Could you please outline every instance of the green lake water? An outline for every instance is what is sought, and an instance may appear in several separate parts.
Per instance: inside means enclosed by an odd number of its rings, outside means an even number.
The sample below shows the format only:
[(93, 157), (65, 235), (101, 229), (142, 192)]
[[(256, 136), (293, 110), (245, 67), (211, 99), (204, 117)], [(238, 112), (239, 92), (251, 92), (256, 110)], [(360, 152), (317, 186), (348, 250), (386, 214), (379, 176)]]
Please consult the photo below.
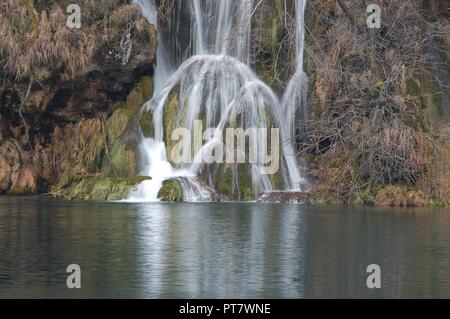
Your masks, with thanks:
[[(168, 204), (157, 203), (141, 204), (97, 202), (66, 202), (42, 198), (0, 197), (0, 298), (335, 298), (439, 298), (450, 297), (450, 209), (409, 209), (333, 207), (245, 203), (190, 203)], [(366, 267), (372, 263), (381, 266), (381, 289), (368, 289), (366, 285)], [(68, 289), (66, 267), (71, 264), (78, 264), (81, 268), (81, 289)]]

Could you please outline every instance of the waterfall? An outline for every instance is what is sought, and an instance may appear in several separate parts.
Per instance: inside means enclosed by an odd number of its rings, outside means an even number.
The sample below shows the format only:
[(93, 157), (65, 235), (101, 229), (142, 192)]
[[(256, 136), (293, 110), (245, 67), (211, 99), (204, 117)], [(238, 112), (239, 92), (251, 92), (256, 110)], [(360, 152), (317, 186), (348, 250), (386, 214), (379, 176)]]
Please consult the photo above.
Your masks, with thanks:
[[(305, 18), (306, 0), (296, 0), (295, 5), (296, 19), (295, 50), (296, 68), (295, 73), (291, 79), (283, 96), (282, 103), (286, 116), (287, 130), (286, 134), (293, 140), (295, 141), (295, 119), (301, 118), (300, 119), (303, 125), (302, 131), (300, 133), (301, 135), (305, 134), (308, 114), (307, 105), (307, 76), (303, 70), (304, 58), (305, 26)], [(297, 111), (301, 116), (296, 116)]]
[[(185, 174), (185, 172), (176, 172), (167, 159), (166, 150), (165, 146), (162, 140), (146, 138), (141, 134), (141, 141), (139, 145), (138, 151), (140, 155), (141, 175), (153, 177), (152, 179), (142, 182), (136, 190), (132, 191), (129, 197), (128, 201), (157, 201), (157, 196), (160, 189), (166, 179)], [(172, 68), (170, 64), (169, 56), (160, 32), (158, 32), (158, 45), (156, 55), (156, 63), (153, 81), (154, 85), (154, 94), (158, 94), (158, 92), (162, 91), (170, 73)], [(153, 25), (158, 28), (157, 17), (157, 9), (154, 0), (135, 0), (134, 2), (138, 4), (144, 17)]]
[[(213, 172), (218, 167), (204, 161), (204, 156), (224, 147), (221, 134), (234, 123), (245, 131), (254, 128), (262, 129), (279, 128), (282, 145), (281, 168), (280, 173), (284, 190), (304, 190), (305, 181), (300, 174), (293, 144), (294, 122), (297, 104), (305, 108), (304, 99), (305, 90), (303, 68), (304, 16), (306, 0), (295, 1), (296, 15), (296, 71), (281, 101), (271, 88), (262, 81), (250, 66), (251, 23), (254, 7), (254, 0), (235, 1), (231, 0), (191, 0), (189, 9), (193, 26), (191, 34), (191, 55), (177, 67), (170, 66), (170, 56), (165, 48), (165, 43), (159, 31), (157, 58), (154, 77), (155, 88), (153, 98), (144, 105), (143, 112), (151, 112), (153, 117), (154, 136), (150, 138), (141, 137), (140, 150), (142, 175), (152, 176), (152, 180), (144, 181), (130, 195), (130, 201), (155, 201), (165, 179), (179, 178), (184, 192), (184, 199), (189, 201), (210, 199), (205, 184), (214, 189)], [(169, 158), (167, 140), (164, 124), (164, 113), (173, 94), (177, 94), (177, 122), (194, 135), (196, 121), (202, 120), (207, 128), (214, 128), (202, 145), (193, 153), (193, 161), (177, 165), (171, 162)], [(274, 190), (273, 182), (266, 173), (266, 167), (263, 158), (267, 137), (262, 134), (251, 138), (252, 145), (256, 145), (256, 161), (248, 166), (253, 191), (256, 195)], [(155, 23), (156, 9), (153, 0), (136, 0), (150, 23)], [(232, 164), (232, 187), (239, 189), (239, 177), (237, 164)], [(186, 146), (192, 146), (190, 140), (185, 142)], [(226, 148), (225, 152), (235, 152)], [(200, 175), (204, 182), (200, 184)]]
[(138, 0), (134, 0), (133, 3), (137, 4), (139, 7), (141, 11), (143, 16), (147, 19), (150, 24), (156, 27), (157, 27), (157, 13), (156, 6), (154, 0), (148, 0), (144, 1)]

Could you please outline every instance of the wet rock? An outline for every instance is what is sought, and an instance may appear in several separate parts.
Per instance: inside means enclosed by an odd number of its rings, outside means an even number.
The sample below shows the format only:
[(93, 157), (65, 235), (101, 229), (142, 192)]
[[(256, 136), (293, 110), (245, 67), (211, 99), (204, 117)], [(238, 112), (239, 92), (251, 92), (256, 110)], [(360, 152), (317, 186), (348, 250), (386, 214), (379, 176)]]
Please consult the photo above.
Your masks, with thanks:
[(162, 187), (158, 193), (158, 199), (162, 201), (169, 202), (179, 202), (183, 200), (183, 189), (181, 183), (176, 179), (171, 179), (163, 182), (163, 186)]
[(52, 190), (52, 195), (58, 198), (62, 198), (70, 200), (119, 200), (127, 198), (131, 190), (133, 189), (143, 181), (151, 179), (151, 177), (139, 176), (128, 178), (119, 178), (115, 179), (113, 178), (83, 178), (77, 183), (73, 183), (65, 187), (59, 188), (56, 185)]

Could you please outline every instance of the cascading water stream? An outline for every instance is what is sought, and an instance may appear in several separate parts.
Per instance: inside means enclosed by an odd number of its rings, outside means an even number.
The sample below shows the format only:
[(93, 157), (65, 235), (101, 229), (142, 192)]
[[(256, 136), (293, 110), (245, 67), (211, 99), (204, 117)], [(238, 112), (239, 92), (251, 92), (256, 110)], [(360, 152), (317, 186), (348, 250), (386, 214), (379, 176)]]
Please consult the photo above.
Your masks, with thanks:
[[(192, 40), (194, 44), (193, 55), (181, 64), (176, 71), (171, 72), (163, 39), (159, 36), (159, 41), (154, 79), (155, 86), (153, 98), (145, 104), (143, 111), (150, 110), (153, 116), (154, 138), (142, 138), (140, 145), (142, 175), (152, 176), (152, 180), (141, 183), (136, 190), (131, 193), (129, 200), (140, 201), (155, 201), (165, 179), (180, 178), (184, 193), (184, 201), (209, 200), (208, 190), (195, 178), (205, 166), (204, 154), (210, 154), (212, 149), (223, 146), (221, 138), (222, 133), (233, 119), (240, 118), (242, 129), (257, 128), (269, 128), (268, 123), (280, 129), (283, 158), (282, 170), (284, 190), (301, 190), (305, 182), (299, 171), (293, 146), (293, 118), (298, 97), (303, 95), (303, 84), (299, 87), (296, 82), (300, 73), (303, 80), (304, 9), (306, 0), (296, 0), (296, 72), (281, 103), (271, 88), (261, 81), (249, 66), (250, 54), (251, 20), (254, 8), (254, 0), (230, 1), (192, 0), (190, 11), (194, 25)], [(164, 140), (164, 111), (170, 95), (178, 89), (178, 118), (183, 117), (183, 124), (189, 132), (193, 132), (196, 121), (203, 117), (207, 128), (215, 128), (193, 157), (194, 161), (174, 167), (168, 159), (167, 149)], [(251, 163), (251, 180), (255, 194), (273, 191), (272, 183), (265, 171), (258, 149), (257, 163)], [(149, 21), (155, 23), (156, 10), (153, 0), (136, 0)], [(265, 143), (264, 137), (258, 137), (253, 142), (258, 148)], [(233, 169), (233, 187), (237, 186), (237, 170)], [(207, 180), (213, 180), (210, 171)], [(292, 124), (288, 126), (283, 124), (287, 121)]]
[[(296, 67), (295, 72), (291, 79), (283, 96), (282, 101), (283, 108), (285, 111), (287, 124), (286, 129), (287, 129), (286, 133), (294, 142), (296, 133), (295, 130), (295, 119), (300, 118), (303, 126), (302, 132), (299, 134), (303, 134), (306, 130), (307, 117), (308, 113), (307, 108), (307, 76), (303, 69), (304, 59), (305, 27), (305, 20), (306, 0), (297, 0), (295, 3), (296, 18), (295, 41), (295, 51), (296, 55), (295, 59), (296, 63)], [(296, 116), (297, 111), (301, 116)]]
[[(153, 177), (152, 179), (142, 182), (137, 189), (130, 194), (128, 201), (157, 201), (157, 195), (159, 190), (162, 186), (164, 180), (175, 176), (176, 174), (174, 169), (167, 159), (166, 150), (164, 143), (156, 139), (146, 138), (141, 134), (141, 141), (139, 144), (139, 148), (141, 171), (141, 175)], [(171, 72), (171, 67), (168, 59), (168, 55), (164, 43), (161, 38), (160, 32), (158, 32), (157, 63), (154, 75), (154, 89), (155, 95), (163, 89), (168, 77)], [(157, 11), (154, 0), (134, 0), (140, 8), (143, 15), (153, 25), (157, 28)]]

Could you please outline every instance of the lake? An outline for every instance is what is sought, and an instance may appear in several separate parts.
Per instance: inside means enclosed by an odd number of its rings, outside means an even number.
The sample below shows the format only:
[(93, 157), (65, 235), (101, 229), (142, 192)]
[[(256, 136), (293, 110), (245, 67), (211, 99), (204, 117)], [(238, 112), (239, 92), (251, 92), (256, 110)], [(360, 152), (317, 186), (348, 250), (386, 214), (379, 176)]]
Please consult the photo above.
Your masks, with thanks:
[[(153, 203), (69, 202), (33, 197), (0, 197), (0, 298), (336, 298), (450, 298), (450, 209), (440, 208), (427, 209), (361, 208), (341, 206), (321, 207), (294, 205), (244, 203), (179, 203), (173, 204)], [(381, 289), (367, 289), (366, 280), (369, 275), (366, 271), (369, 264), (378, 264), (381, 268)], [(68, 289), (66, 267), (71, 264), (78, 264), (81, 269), (81, 289)]]

